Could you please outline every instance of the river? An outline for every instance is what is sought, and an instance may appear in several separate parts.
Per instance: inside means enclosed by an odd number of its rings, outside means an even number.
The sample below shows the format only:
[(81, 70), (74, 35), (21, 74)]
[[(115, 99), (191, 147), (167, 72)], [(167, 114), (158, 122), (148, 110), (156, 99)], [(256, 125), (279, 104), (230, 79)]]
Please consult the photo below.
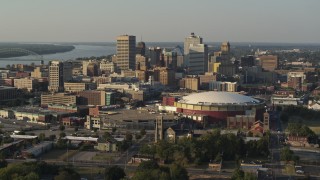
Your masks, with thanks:
[[(46, 64), (51, 60), (57, 59), (62, 61), (69, 60), (73, 60), (79, 57), (89, 57), (94, 56), (98, 57), (100, 56), (104, 56), (117, 53), (116, 52), (116, 47), (111, 45), (106, 46), (94, 45), (74, 45), (75, 49), (72, 50), (72, 51), (61, 53), (42, 55), (44, 62), (44, 64)], [(39, 59), (35, 56), (31, 55), (27, 56), (26, 56), (7, 58), (0, 58), (0, 67), (6, 67), (6, 65), (10, 64), (32, 64), (30, 63), (40, 64), (40, 61), (34, 59)]]

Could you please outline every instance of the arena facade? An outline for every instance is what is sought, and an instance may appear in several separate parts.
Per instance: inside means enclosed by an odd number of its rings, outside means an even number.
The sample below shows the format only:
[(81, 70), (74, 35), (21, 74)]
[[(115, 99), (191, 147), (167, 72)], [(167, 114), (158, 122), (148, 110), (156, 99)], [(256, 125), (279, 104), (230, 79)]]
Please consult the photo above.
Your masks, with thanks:
[(225, 123), (229, 116), (233, 117), (237, 115), (255, 115), (257, 120), (262, 120), (263, 114), (265, 110), (265, 101), (257, 99), (237, 93), (227, 92), (210, 91), (206, 92), (195, 93), (182, 97), (173, 104), (176, 108), (176, 112), (180, 114), (185, 117), (188, 117), (194, 120), (202, 122), (206, 121), (211, 124), (214, 123)]

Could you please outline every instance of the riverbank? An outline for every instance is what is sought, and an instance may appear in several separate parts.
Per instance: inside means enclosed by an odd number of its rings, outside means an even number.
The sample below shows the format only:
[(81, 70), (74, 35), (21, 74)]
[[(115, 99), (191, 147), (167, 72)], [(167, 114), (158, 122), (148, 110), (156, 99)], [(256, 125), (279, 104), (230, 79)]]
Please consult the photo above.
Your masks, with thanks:
[(29, 55), (34, 53), (40, 55), (54, 54), (59, 53), (63, 53), (71, 51), (75, 49), (75, 46), (71, 45), (50, 44), (33, 44), (25, 43), (27, 44), (21, 43), (0, 43), (0, 58), (6, 58), (19, 57)]

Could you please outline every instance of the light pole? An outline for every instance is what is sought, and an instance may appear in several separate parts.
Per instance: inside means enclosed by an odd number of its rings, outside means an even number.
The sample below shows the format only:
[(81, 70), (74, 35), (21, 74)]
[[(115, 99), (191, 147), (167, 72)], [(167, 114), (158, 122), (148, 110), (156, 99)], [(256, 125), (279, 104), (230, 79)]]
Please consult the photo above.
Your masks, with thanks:
[(67, 141), (67, 162), (69, 162), (68, 151), (68, 147), (69, 141)]

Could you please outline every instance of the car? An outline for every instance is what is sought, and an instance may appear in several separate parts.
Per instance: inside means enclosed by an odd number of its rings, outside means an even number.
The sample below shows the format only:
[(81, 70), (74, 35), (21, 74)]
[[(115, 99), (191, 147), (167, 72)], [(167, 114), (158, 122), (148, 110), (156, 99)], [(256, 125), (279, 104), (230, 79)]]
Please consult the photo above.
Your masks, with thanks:
[(304, 174), (304, 171), (302, 170), (296, 170), (296, 173), (299, 174)]
[(302, 168), (302, 166), (295, 166), (296, 173), (299, 174), (304, 174), (304, 172)]

